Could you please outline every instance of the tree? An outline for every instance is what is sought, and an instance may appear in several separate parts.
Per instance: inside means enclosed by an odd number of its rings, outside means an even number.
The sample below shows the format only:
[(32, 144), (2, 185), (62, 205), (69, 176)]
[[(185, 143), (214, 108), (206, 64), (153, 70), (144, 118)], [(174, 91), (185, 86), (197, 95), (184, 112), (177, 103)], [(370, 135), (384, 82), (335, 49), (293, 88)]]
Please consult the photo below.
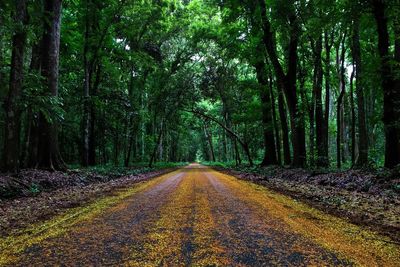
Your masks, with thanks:
[(293, 152), (293, 160), (292, 164), (295, 166), (306, 166), (306, 160), (305, 135), (304, 121), (301, 109), (300, 109), (297, 96), (297, 69), (298, 57), (297, 53), (300, 31), (298, 18), (296, 16), (293, 6), (290, 6), (287, 16), (289, 23), (289, 43), (288, 54), (287, 73), (285, 74), (284, 69), (281, 64), (274, 44), (274, 40), (270, 23), (267, 16), (267, 8), (264, 0), (258, 0), (259, 4), (263, 26), (264, 37), (263, 38), (264, 43), (281, 89), (285, 94), (289, 111), (291, 124)]
[(296, 167), (327, 168), (331, 158), (338, 158), (338, 167), (386, 166), (392, 168), (399, 164), (400, 110), (399, 82), (400, 50), (399, 6), (393, 0), (346, 1), (322, 1), (244, 0), (238, 1), (220, 0), (166, 1), (88, 0), (66, 1), (61, 13), (61, 1), (0, 1), (0, 95), (5, 101), (0, 117), (3, 169), (12, 172), (17, 171), (19, 166), (52, 169), (65, 169), (65, 163), (76, 165), (114, 164), (129, 167), (144, 161), (154, 166), (156, 162), (187, 160), (216, 160), (240, 164), (283, 165)]
[(345, 45), (347, 34), (346, 29), (345, 32), (340, 34), (342, 35), (337, 45), (336, 53), (337, 55), (337, 66), (339, 81), (339, 94), (337, 100), (336, 117), (337, 115), (336, 130), (337, 128), (336, 142), (337, 164), (337, 168), (340, 169), (342, 165), (343, 157), (343, 152), (342, 154), (343, 149), (344, 115), (344, 99), (346, 92), (345, 67), (345, 61), (346, 49)]
[[(379, 0), (372, 0), (373, 13), (376, 21), (378, 32), (378, 48), (381, 61), (381, 75), (382, 87), (384, 95), (384, 107), (383, 120), (385, 127), (385, 137), (386, 141), (385, 150), (385, 166), (391, 168), (400, 163), (400, 133), (399, 129), (400, 109), (400, 79), (395, 77), (396, 75), (391, 66), (391, 59), (394, 58), (390, 55), (389, 48), (390, 44), (388, 28), (387, 5), (385, 1)], [(400, 44), (397, 38), (395, 48), (395, 55), (394, 59), (398, 62), (400, 62)], [(396, 36), (398, 38), (399, 34), (397, 29)]]
[[(326, 126), (324, 120), (324, 114), (322, 102), (322, 87), (323, 79), (322, 56), (322, 36), (319, 36), (316, 43), (314, 53), (314, 83), (315, 97), (316, 101), (315, 103), (316, 125), (316, 134), (317, 160), (317, 166), (323, 167), (327, 167), (329, 165), (328, 154), (328, 146), (326, 141), (327, 137), (324, 137), (327, 133), (325, 129)], [(329, 109), (329, 104), (324, 108)], [(327, 94), (330, 92), (326, 92)]]
[(8, 171), (15, 172), (19, 170), (20, 164), (19, 160), (20, 152), (20, 144), (21, 110), (20, 104), (24, 73), (24, 54), (26, 39), (26, 26), (28, 22), (27, 5), (27, 0), (19, 0), (15, 2), (15, 17), (16, 31), (12, 39), (12, 55), (10, 76), (9, 89), (5, 105), (5, 134), (3, 158), (3, 170)]
[[(41, 57), (42, 75), (44, 79), (45, 91), (46, 89), (45, 96), (51, 99), (52, 105), (58, 105), (59, 58), (61, 18), (62, 0), (46, 0), (44, 3), (44, 12), (45, 16), (43, 37), (42, 40)], [(66, 167), (60, 154), (58, 138), (58, 124), (55, 118), (48, 118), (48, 114), (40, 113), (39, 122), (39, 128), (41, 131), (39, 135), (37, 167), (54, 170), (66, 169)]]
[(255, 63), (255, 67), (257, 75), (257, 79), (260, 85), (260, 94), (262, 109), (263, 132), (264, 138), (264, 143), (265, 147), (263, 160), (261, 164), (262, 166), (277, 165), (278, 163), (276, 153), (275, 141), (273, 124), (272, 113), (272, 104), (268, 90), (268, 81), (266, 75), (267, 73), (264, 60), (259, 62)]
[[(355, 65), (356, 92), (357, 98), (358, 122), (359, 140), (358, 144), (359, 148), (359, 156), (356, 165), (362, 167), (368, 164), (368, 141), (366, 123), (365, 103), (364, 98), (364, 82), (362, 62), (361, 54), (360, 41), (360, 35), (359, 33), (360, 23), (359, 19), (360, 15), (357, 11), (356, 14), (354, 14), (352, 38), (352, 54)], [(358, 9), (357, 5), (355, 8)]]

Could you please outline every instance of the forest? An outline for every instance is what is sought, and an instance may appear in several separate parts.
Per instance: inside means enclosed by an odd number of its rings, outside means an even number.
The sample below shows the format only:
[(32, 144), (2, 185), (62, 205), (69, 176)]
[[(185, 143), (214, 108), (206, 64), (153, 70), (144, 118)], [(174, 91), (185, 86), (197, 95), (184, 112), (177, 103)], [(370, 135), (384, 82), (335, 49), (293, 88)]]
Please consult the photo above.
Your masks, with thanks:
[(146, 162), (151, 166), (154, 162), (213, 161), (315, 168), (333, 168), (394, 167), (400, 163), (400, 30), (399, 2), (378, 0), (336, 1), (315, 0), (311, 1), (211, 1), (188, 1), (166, 0), (161, 1), (97, 0), (18, 1), (3, 1), (0, 5), (0, 73), (1, 97), (4, 102), (1, 115), (2, 170), (8, 172), (17, 172), (22, 168), (36, 168), (64, 170), (73, 165), (90, 166), (105, 164), (129, 166), (136, 162)]
[(0, 0), (0, 266), (132, 266), (400, 266), (400, 0)]

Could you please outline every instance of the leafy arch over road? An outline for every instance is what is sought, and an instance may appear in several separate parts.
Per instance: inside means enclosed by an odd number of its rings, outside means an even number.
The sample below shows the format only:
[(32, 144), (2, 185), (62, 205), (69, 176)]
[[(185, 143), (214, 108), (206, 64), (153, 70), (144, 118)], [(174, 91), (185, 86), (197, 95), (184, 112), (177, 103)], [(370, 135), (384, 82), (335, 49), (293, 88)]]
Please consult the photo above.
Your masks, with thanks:
[[(339, 169), (349, 167), (383, 166), (394, 168), (399, 162), (399, 124), (398, 67), (400, 46), (397, 27), (399, 8), (397, 1), (293, 1), (245, 1), (165, 0), (159, 1), (109, 0), (19, 1), (6, 1), (0, 5), (0, 74), (0, 82), (6, 103), (2, 113), (3, 171), (16, 172), (25, 167), (40, 167), (46, 169), (65, 169), (65, 164), (94, 165), (100, 164), (129, 165), (139, 162), (174, 161), (211, 160), (259, 163), (263, 165), (290, 165), (298, 167), (324, 168), (335, 165)], [(204, 124), (198, 117), (215, 122), (204, 130)]]

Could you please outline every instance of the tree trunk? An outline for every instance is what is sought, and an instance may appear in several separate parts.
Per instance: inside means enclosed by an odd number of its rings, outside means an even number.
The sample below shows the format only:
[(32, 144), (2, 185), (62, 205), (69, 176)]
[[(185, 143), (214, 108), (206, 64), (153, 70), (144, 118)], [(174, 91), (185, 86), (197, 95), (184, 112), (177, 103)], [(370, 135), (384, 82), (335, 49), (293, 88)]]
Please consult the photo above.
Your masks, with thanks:
[(353, 41), (352, 50), (353, 58), (355, 65), (356, 91), (357, 101), (358, 119), (359, 141), (358, 148), (359, 146), (359, 155), (356, 164), (357, 167), (362, 167), (368, 164), (368, 137), (366, 125), (365, 109), (364, 98), (364, 86), (362, 68), (362, 64), (360, 42), (360, 36), (359, 31), (360, 27), (359, 16), (356, 15), (353, 24)]
[[(345, 52), (346, 54), (345, 46), (346, 34), (345, 32), (340, 43), (339, 41), (337, 52), (337, 61), (339, 81), (339, 96), (337, 102), (337, 168), (340, 170), (343, 159), (342, 151), (343, 147), (342, 145), (343, 139), (343, 122), (344, 118), (343, 113), (344, 115), (343, 108), (343, 101), (345, 94), (346, 83), (345, 78)], [(339, 50), (341, 46), (341, 52), (339, 57)]]
[[(315, 84), (313, 84), (314, 87), (312, 91), (312, 95), (310, 101), (308, 98), (306, 93), (305, 86), (307, 75), (305, 67), (300, 64), (299, 75), (298, 73), (299, 78), (300, 94), (303, 105), (307, 111), (309, 118), (309, 166), (314, 168), (315, 162), (315, 93), (316, 95), (315, 88)], [(315, 79), (315, 71), (314, 73), (314, 81)]]
[[(5, 66), (4, 53), (4, 44), (5, 46), (4, 37), (5, 37), (2, 30), (1, 32), (0, 30), (0, 70), (1, 70), (2, 70)], [(4, 93), (5, 89), (4, 87), (6, 83), (4, 74), (2, 71), (0, 71), (0, 90)], [(2, 16), (0, 16), (0, 25), (4, 25), (4, 20)], [(0, 11), (2, 11), (1, 7), (0, 6)]]
[(269, 78), (269, 92), (271, 100), (271, 106), (273, 123), (275, 136), (275, 142), (276, 146), (277, 158), (278, 164), (282, 164), (281, 151), (281, 144), (280, 137), (279, 128), (277, 120), (277, 116), (275, 107), (275, 103), (276, 103), (274, 94), (273, 89), (273, 80), (272, 73), (270, 73)]
[(161, 125), (158, 135), (155, 147), (154, 148), (152, 154), (150, 158), (149, 165), (147, 165), (151, 168), (153, 167), (153, 163), (155, 162), (156, 157), (158, 148), (162, 138), (163, 132), (163, 122), (162, 120)]
[(129, 127), (132, 127), (133, 121), (132, 116), (129, 121), (129, 123), (127, 129), (128, 138), (127, 151), (124, 163), (125, 168), (126, 167), (128, 167), (131, 159), (132, 149), (133, 151), (134, 136), (133, 132), (131, 132), (129, 131)]
[(395, 108), (394, 107), (396, 114), (395, 118), (396, 122), (395, 121), (397, 144), (397, 156), (398, 154), (397, 164), (400, 164), (400, 7), (398, 4), (396, 7), (396, 12), (397, 16), (395, 17), (394, 28), (395, 45), (394, 58), (395, 66), (394, 73), (398, 75), (393, 75), (394, 79), (394, 90), (396, 94), (393, 101)]
[(90, 93), (91, 73), (89, 61), (88, 57), (89, 49), (89, 36), (90, 26), (89, 15), (90, 11), (89, 4), (90, 6), (89, 0), (86, 0), (85, 28), (84, 41), (83, 61), (84, 77), (84, 85), (83, 108), (83, 115), (82, 119), (83, 123), (83, 145), (82, 166), (89, 166), (89, 136), (91, 123), (90, 114)]
[[(95, 104), (91, 101), (90, 102), (90, 112), (89, 116), (90, 120), (89, 143), (89, 153), (88, 162), (89, 166), (95, 166), (96, 164), (96, 148), (97, 144), (96, 139), (96, 108)], [(89, 89), (91, 89), (90, 96), (93, 97), (97, 95), (97, 93), (101, 80), (101, 69), (102, 69), (101, 65), (98, 65), (96, 69), (95, 82), (94, 80), (93, 86)]]
[(234, 139), (235, 154), (236, 164), (237, 166), (241, 165), (242, 161), (241, 163), (241, 159), (239, 149), (237, 143), (236, 139), (235, 141)]
[(339, 169), (341, 168), (342, 158), (342, 126), (341, 128), (342, 122), (342, 106), (343, 98), (345, 93), (342, 88), (341, 91), (337, 101), (337, 137), (336, 141), (337, 149), (337, 168)]
[(325, 52), (326, 54), (325, 59), (326, 63), (325, 80), (325, 108), (323, 125), (322, 129), (323, 133), (323, 141), (321, 154), (326, 161), (321, 164), (323, 166), (325, 162), (327, 168), (329, 165), (329, 122), (331, 103), (331, 87), (330, 89), (331, 83), (330, 79), (331, 75), (331, 48), (332, 50), (334, 35), (333, 37), (334, 32), (332, 31), (330, 37), (326, 31), (325, 34)]
[(21, 108), (19, 106), (23, 82), (23, 72), (24, 54), (26, 39), (26, 34), (25, 27), (28, 23), (27, 4), (27, 0), (17, 0), (15, 4), (16, 10), (15, 23), (18, 24), (17, 29), (12, 39), (12, 55), (10, 76), (9, 89), (5, 104), (5, 133), (4, 140), (3, 163), (3, 171), (18, 172), (20, 165), (19, 159), (20, 147)]
[(264, 150), (264, 157), (261, 166), (277, 165), (278, 163), (276, 155), (275, 138), (274, 140), (273, 122), (271, 108), (272, 107), (271, 102), (270, 96), (268, 90), (268, 81), (266, 75), (266, 69), (265, 64), (262, 60), (255, 65), (257, 76), (258, 83), (260, 84), (260, 95), (262, 108), (262, 112), (263, 132), (265, 149)]
[(264, 35), (263, 36), (263, 40), (271, 63), (274, 69), (280, 88), (284, 91), (286, 98), (289, 111), (292, 134), (293, 158), (292, 165), (302, 167), (306, 165), (305, 129), (303, 113), (300, 108), (297, 97), (297, 90), (296, 86), (297, 78), (297, 66), (298, 58), (297, 53), (300, 29), (298, 23), (295, 13), (290, 13), (287, 15), (290, 26), (290, 37), (288, 53), (288, 70), (286, 75), (279, 60), (276, 49), (274, 45), (270, 22), (267, 17), (267, 12), (265, 0), (258, 0), (261, 10), (261, 15)]
[(204, 128), (205, 134), (206, 135), (209, 146), (210, 155), (211, 161), (215, 162), (216, 161), (215, 156), (213, 143), (212, 134), (210, 133), (206, 124), (204, 124)]
[(119, 158), (120, 144), (119, 146), (120, 140), (119, 142), (120, 131), (117, 126), (116, 130), (115, 128), (114, 145), (114, 156), (113, 160), (114, 166), (118, 166), (119, 164)]
[[(389, 53), (389, 47), (390, 45), (388, 29), (388, 20), (385, 14), (386, 8), (387, 8), (385, 2), (381, 0), (373, 0), (373, 11), (378, 30), (378, 47), (381, 60), (381, 79), (384, 96), (384, 110), (383, 119), (385, 130), (385, 137), (386, 141), (385, 148), (385, 167), (392, 168), (399, 164), (400, 164), (400, 132), (399, 128), (400, 108), (400, 82), (398, 77), (396, 82), (395, 74), (391, 69), (391, 60), (392, 58)], [(395, 45), (395, 59), (400, 63), (400, 45), (398, 39)], [(399, 37), (397, 29), (395, 36)]]
[[(314, 88), (316, 101), (315, 103), (316, 107), (315, 108), (316, 130), (317, 164), (318, 167), (328, 167), (328, 162), (326, 140), (325, 133), (326, 135), (325, 128), (324, 113), (322, 103), (322, 84), (323, 80), (322, 57), (322, 37), (319, 37), (316, 43), (314, 54)], [(329, 110), (329, 105), (325, 108)]]
[(254, 166), (253, 162), (248, 144), (248, 143), (242, 140), (238, 135), (225, 125), (216, 119), (211, 116), (210, 116), (194, 109), (189, 111), (190, 112), (197, 115), (202, 117), (208, 120), (210, 120), (218, 124), (223, 130), (227, 132), (234, 138), (239, 142), (247, 156), (249, 163), (250, 166)]
[(283, 152), (284, 165), (290, 165), (291, 163), (291, 156), (289, 140), (289, 133), (285, 105), (285, 101), (284, 96), (282, 91), (278, 90), (278, 109), (281, 125), (282, 134)]
[(354, 63), (353, 65), (353, 70), (351, 74), (350, 81), (350, 96), (351, 116), (351, 154), (352, 168), (355, 164), (356, 160), (356, 153), (355, 155), (356, 149), (356, 116), (355, 112), (354, 93), (354, 73), (355, 75), (354, 68)]
[[(28, 107), (28, 112), (27, 117), (29, 125), (27, 134), (26, 151), (27, 155), (24, 158), (24, 166), (27, 167), (32, 168), (36, 166), (36, 162), (38, 157), (38, 151), (39, 133), (40, 131), (38, 127), (38, 118), (39, 116), (37, 112), (32, 112), (32, 107)], [(41, 65), (41, 59), (40, 61), (41, 53), (41, 43), (33, 45), (31, 60), (29, 69), (31, 73), (40, 73)]]
[[(96, 64), (98, 59), (96, 55), (101, 46), (102, 38), (96, 48), (92, 48), (90, 44), (93, 33), (92, 33), (95, 21), (91, 20), (90, 16), (95, 10), (91, 9), (92, 2), (90, 0), (86, 0), (85, 28), (83, 57), (84, 79), (84, 88), (83, 111), (82, 123), (83, 125), (83, 166), (94, 166), (96, 162), (95, 121), (95, 108), (91, 98), (95, 95), (100, 82), (101, 66)], [(90, 59), (89, 55), (91, 50), (95, 51)], [(94, 83), (92, 81), (94, 74), (96, 75)]]
[[(44, 3), (44, 11), (47, 16), (44, 23), (44, 29), (42, 43), (42, 51), (41, 55), (42, 63), (42, 75), (45, 80), (45, 84), (48, 91), (47, 96), (57, 98), (58, 94), (59, 57), (60, 35), (62, 1), (63, 0), (46, 0)], [(42, 112), (39, 116), (39, 128), (40, 130), (38, 152), (37, 167), (54, 170), (66, 169), (65, 163), (63, 161), (60, 154), (58, 140), (58, 130), (57, 123), (54, 119), (51, 123)]]

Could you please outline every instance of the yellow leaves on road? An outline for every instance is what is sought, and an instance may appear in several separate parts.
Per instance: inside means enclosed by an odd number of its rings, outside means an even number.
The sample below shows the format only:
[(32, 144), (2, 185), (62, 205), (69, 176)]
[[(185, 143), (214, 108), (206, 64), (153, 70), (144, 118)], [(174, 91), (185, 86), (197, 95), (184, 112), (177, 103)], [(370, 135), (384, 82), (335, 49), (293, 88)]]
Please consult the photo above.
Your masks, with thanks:
[(264, 216), (267, 221), (271, 216), (282, 221), (284, 225), (289, 226), (289, 229), (310, 239), (327, 249), (337, 253), (345, 258), (350, 260), (359, 266), (400, 266), (400, 246), (391, 242), (390, 238), (381, 236), (364, 228), (351, 224), (340, 218), (325, 213), (284, 195), (273, 192), (262, 186), (249, 182), (240, 180), (228, 175), (213, 171), (213, 175), (217, 176), (219, 180), (223, 183), (242, 201), (248, 203), (259, 216)]
[(144, 248), (139, 250), (132, 251), (131, 260), (126, 263), (127, 266), (223, 266), (230, 262), (223, 255), (223, 249), (212, 235), (213, 234), (214, 224), (205, 190), (204, 189), (204, 179), (201, 179), (201, 173), (196, 170), (189, 170), (177, 189), (169, 203), (162, 208), (160, 212), (160, 219), (151, 227), (147, 236), (143, 236)]
[[(296, 261), (313, 266), (320, 266), (332, 261), (344, 266), (348, 262), (360, 266), (400, 266), (400, 251), (398, 245), (390, 243), (390, 239), (349, 223), (342, 219), (324, 213), (309, 206), (255, 184), (199, 166), (192, 166), (131, 187), (117, 192), (113, 195), (102, 198), (85, 207), (72, 208), (67, 212), (48, 221), (35, 225), (20, 233), (4, 238), (0, 238), (0, 266), (29, 262), (34, 258), (36, 263), (46, 260), (56, 263), (64, 263), (56, 255), (64, 256), (70, 263), (74, 263), (74, 258), (97, 262), (133, 266), (246, 266), (268, 260), (269, 265), (296, 265)], [(38, 254), (25, 253), (35, 245), (41, 246)]]
[(97, 200), (88, 206), (73, 208), (68, 210), (61, 215), (55, 217), (50, 220), (36, 224), (22, 231), (6, 237), (0, 237), (0, 266), (9, 265), (17, 261), (21, 253), (22, 253), (28, 248), (36, 244), (39, 244), (47, 239), (56, 237), (65, 234), (75, 226), (80, 223), (89, 221), (103, 213), (110, 207), (122, 202), (125, 199), (141, 191), (143, 191), (167, 179), (177, 172), (173, 172), (147, 182), (142, 182), (134, 185), (134, 186), (114, 192), (113, 196), (107, 196)]

